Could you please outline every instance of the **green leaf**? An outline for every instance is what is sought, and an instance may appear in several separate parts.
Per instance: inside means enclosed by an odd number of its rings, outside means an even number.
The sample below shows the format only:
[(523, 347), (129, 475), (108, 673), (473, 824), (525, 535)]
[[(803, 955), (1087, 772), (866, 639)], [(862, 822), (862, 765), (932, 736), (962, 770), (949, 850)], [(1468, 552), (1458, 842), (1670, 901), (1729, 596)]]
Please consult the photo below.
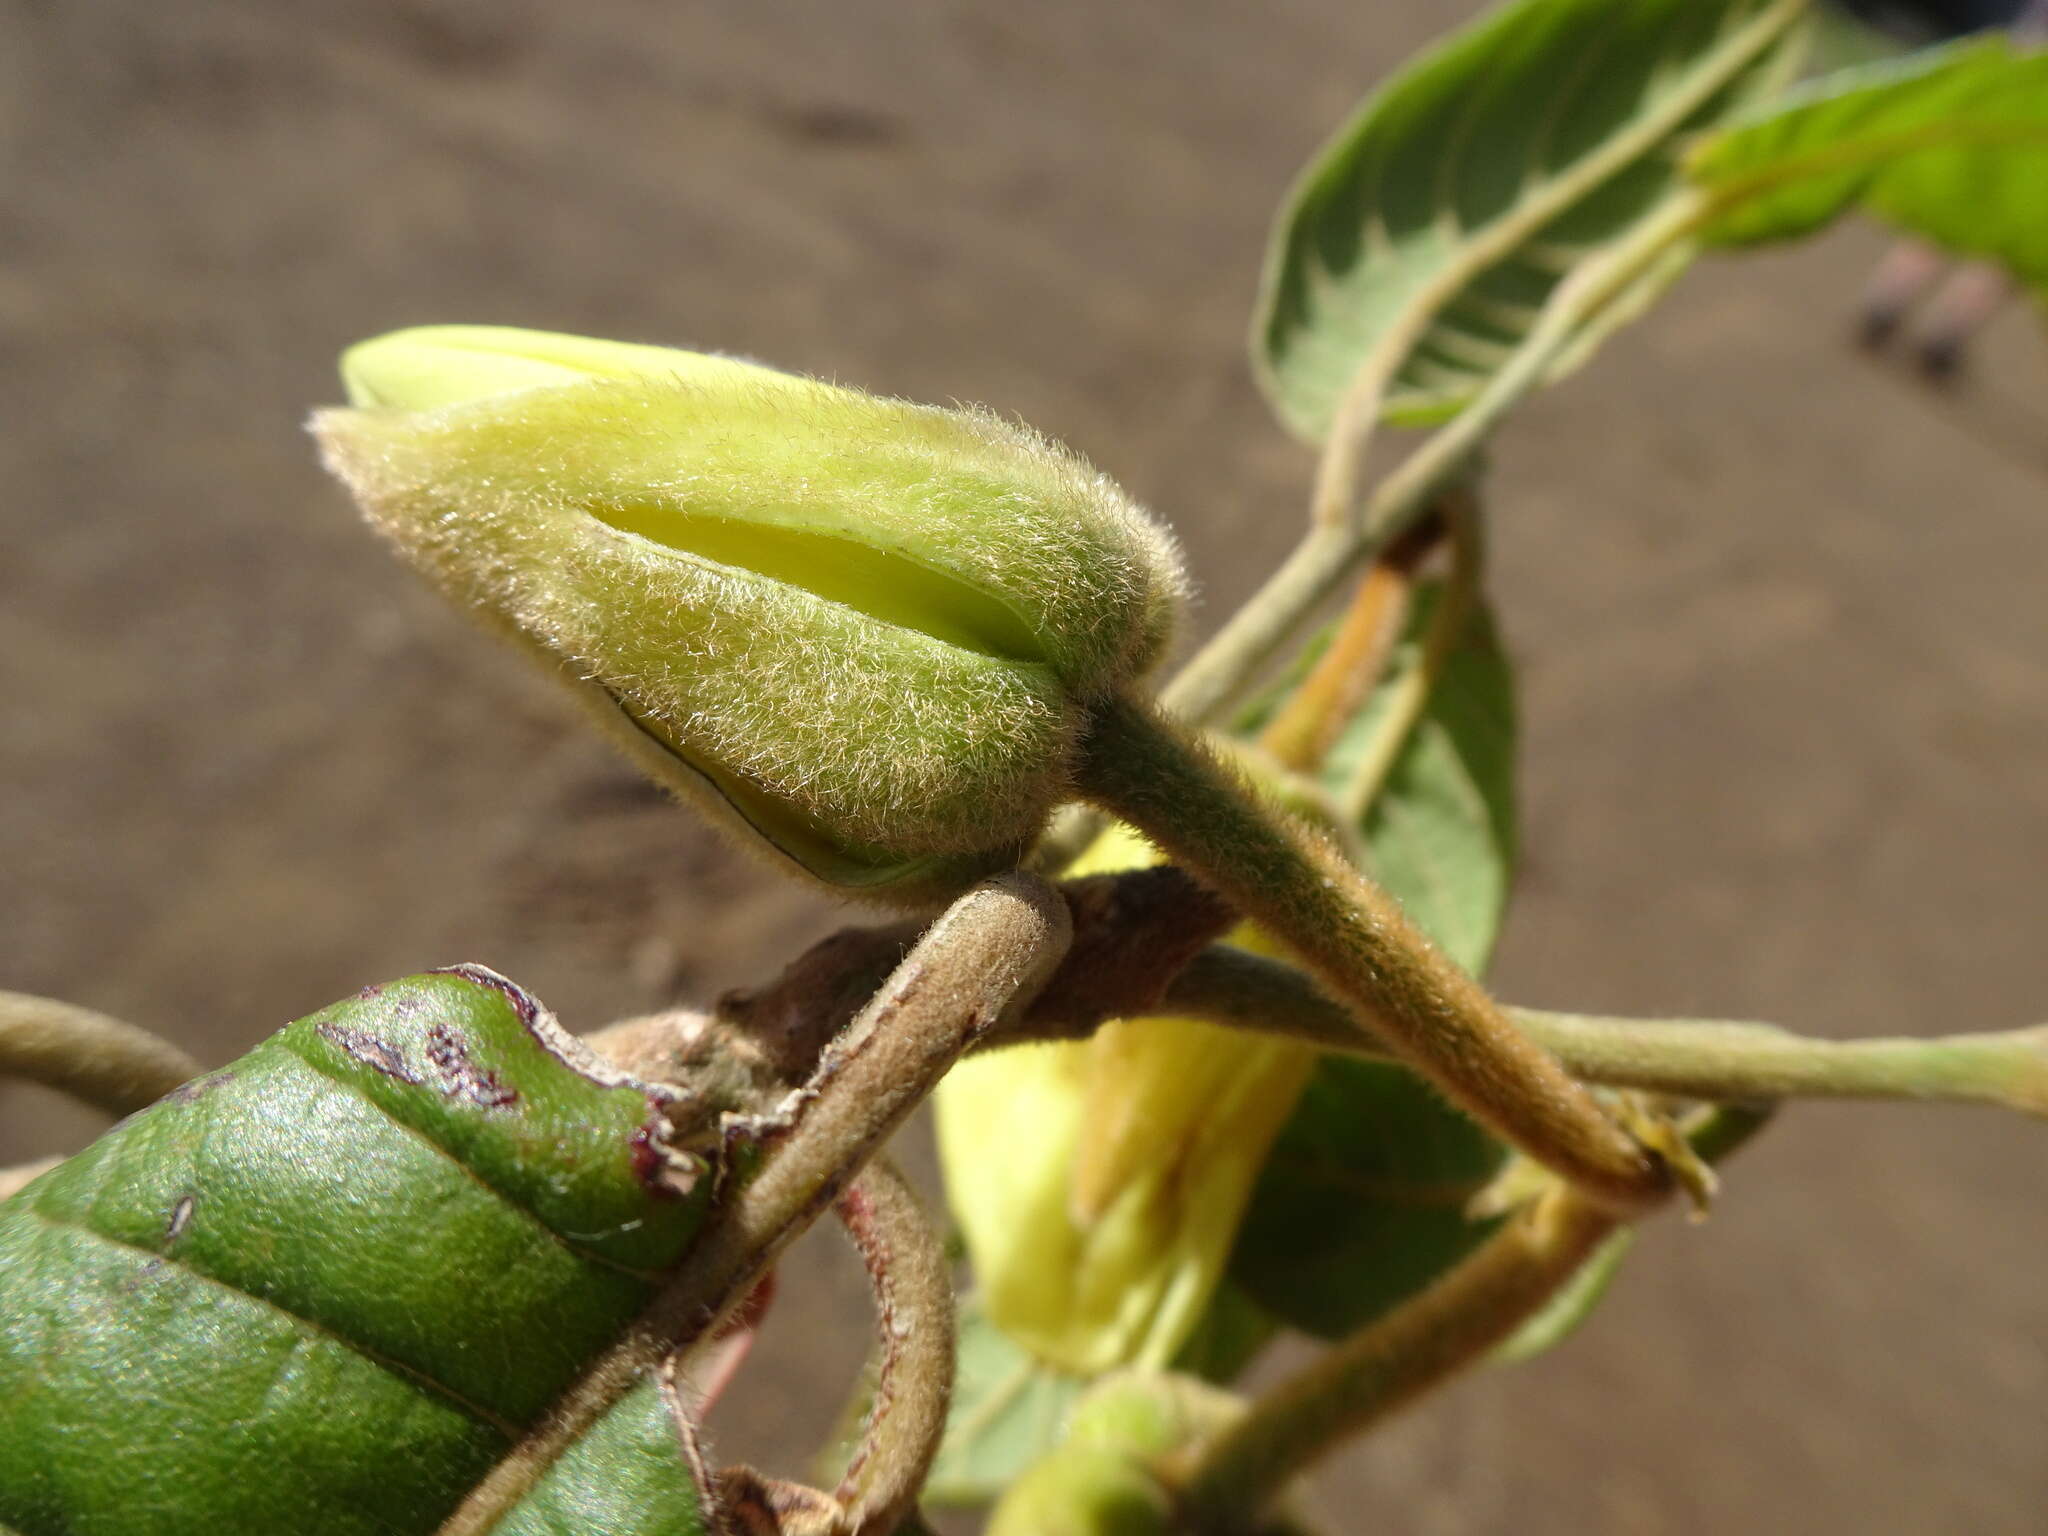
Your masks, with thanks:
[(549, 1470), (536, 1486), (494, 1527), (493, 1536), (586, 1536), (594, 1531), (625, 1536), (719, 1536), (719, 1527), (707, 1511), (709, 1478), (691, 1424), (680, 1402), (652, 1378), (644, 1378)]
[(1465, 1204), (1495, 1175), (1505, 1155), (1503, 1149), (1414, 1075), (1396, 1066), (1329, 1058), (1320, 1066), (1266, 1165), (1233, 1251), (1229, 1275), (1259, 1302), (1289, 1324), (1328, 1339), (1344, 1335), (1399, 1303), (1478, 1245), (1494, 1225), (1466, 1219)]
[[(1461, 407), (1509, 357), (1564, 274), (1627, 236), (1678, 187), (1677, 153), (1684, 142), (1784, 83), (1803, 0), (1520, 0), (1485, 15), (1383, 84), (1309, 166), (1283, 205), (1269, 255), (1253, 331), (1253, 367), (1283, 422), (1312, 441), (1321, 439), (1363, 369), (1385, 377), (1384, 413), (1403, 422), (1440, 419)], [(1606, 328), (1638, 310), (1683, 264), (1665, 262), (1601, 316)], [(1597, 339), (1590, 330), (1568, 365)]]
[(1950, 248), (2001, 262), (2030, 284), (2048, 284), (2048, 51), (2018, 52), (2001, 39), (1924, 52), (1899, 61), (1849, 70), (1814, 82), (1768, 114), (1702, 143), (1687, 163), (1688, 176), (1710, 201), (1704, 238), (1724, 245), (1745, 245), (1806, 235), (1856, 207)]
[[(1408, 1296), (1483, 1240), (1493, 1223), (1467, 1221), (1463, 1206), (1499, 1169), (1506, 1150), (1413, 1074), (1397, 1066), (1330, 1057), (1322, 1061), (1261, 1176), (1231, 1259), (1230, 1277), (1285, 1322), (1327, 1337), (1349, 1332)], [(1512, 672), (1484, 604), (1478, 606), (1361, 828), (1373, 872), (1460, 965), (1483, 969), (1499, 929), (1516, 854), (1514, 767), (1516, 732)], [(1326, 787), (1339, 794), (1378, 728), (1401, 677), (1416, 667), (1439, 590), (1425, 584), (1374, 700), (1351, 723), (1321, 769)]]
[[(0, 1206), (0, 1528), (24, 1536), (112, 1536), (288, 1530), (313, 1536), (431, 1532), (641, 1309), (702, 1227), (715, 1181), (705, 1160), (673, 1146), (665, 1114), (675, 1095), (605, 1068), (517, 987), (475, 966), (377, 987), (289, 1026), (229, 1067), (177, 1089)], [(503, 1528), (523, 1534), (577, 1530), (550, 1501), (578, 1479), (664, 1492), (657, 1507), (613, 1510), (602, 1528), (635, 1536), (680, 1536), (703, 1529), (699, 1477), (683, 1451), (688, 1435), (651, 1386), (627, 1399)]]
[(977, 1505), (991, 1502), (1031, 1466), (1059, 1444), (1071, 1409), (1090, 1385), (1086, 1377), (1055, 1371), (1003, 1334), (984, 1314), (975, 1296), (961, 1299), (955, 1390), (945, 1436), (925, 1489), (926, 1501), (936, 1505)]

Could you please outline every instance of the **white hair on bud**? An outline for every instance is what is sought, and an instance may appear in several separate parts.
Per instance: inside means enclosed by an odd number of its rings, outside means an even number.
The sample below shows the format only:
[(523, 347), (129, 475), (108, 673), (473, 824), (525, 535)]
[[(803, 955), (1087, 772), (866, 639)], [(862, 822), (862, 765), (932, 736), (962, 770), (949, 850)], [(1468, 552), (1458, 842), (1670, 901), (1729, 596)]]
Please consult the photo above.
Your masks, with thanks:
[[(1025, 842), (1063, 790), (1079, 702), (1125, 682), (1161, 656), (1183, 591), (1171, 538), (1080, 457), (986, 410), (944, 410), (869, 397), (794, 377), (731, 389), (646, 380), (535, 390), (427, 413), (322, 411), (312, 423), (326, 459), (379, 529), (456, 600), (508, 627), (617, 702), (637, 726), (670, 744), (728, 800), (755, 794), (777, 803), (831, 840), (901, 856), (962, 853)], [(749, 542), (808, 564), (828, 587), (841, 559), (862, 573), (839, 601), (747, 561)], [(1022, 655), (945, 638), (956, 620), (1021, 641)], [(691, 549), (709, 530), (721, 540), (714, 554)]]

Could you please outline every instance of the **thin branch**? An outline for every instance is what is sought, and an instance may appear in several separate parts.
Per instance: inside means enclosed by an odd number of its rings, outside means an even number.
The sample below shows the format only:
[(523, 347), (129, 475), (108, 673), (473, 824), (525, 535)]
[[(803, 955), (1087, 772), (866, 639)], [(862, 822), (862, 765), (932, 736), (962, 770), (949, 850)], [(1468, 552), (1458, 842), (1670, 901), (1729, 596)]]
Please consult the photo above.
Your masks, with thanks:
[(1361, 1332), (1324, 1352), (1311, 1366), (1254, 1401), (1244, 1415), (1197, 1450), (1168, 1481), (1179, 1483), (1181, 1513), (1191, 1531), (1240, 1532), (1299, 1473), (1373, 1423), (1487, 1354), (1540, 1309), (1621, 1224), (1615, 1215), (1561, 1189), (1518, 1212), (1478, 1249), (1418, 1294)]
[(1476, 496), (1469, 489), (1445, 493), (1438, 501), (1449, 532), (1451, 561), (1424, 634), (1418, 662), (1393, 684), (1390, 696), (1339, 802), (1340, 814), (1347, 824), (1357, 824), (1377, 798), (1402, 751), (1429, 707), (1431, 696), (1453, 653), (1464, 639), (1478, 592), (1482, 561), (1480, 515)]
[[(972, 1050), (1033, 1041), (1088, 1039), (1108, 1019), (1166, 1016), (1294, 1039), (1333, 1052), (1371, 1059), (1395, 1059), (1385, 1023), (1333, 1000), (1310, 975), (1290, 963), (1211, 941), (1231, 921), (1231, 910), (1174, 865), (1063, 883), (1075, 934), (1069, 951), (1026, 1015), (974, 1041)], [(1506, 1013), (1574, 1077), (1595, 1084), (1719, 1102), (1799, 1098), (1917, 1100), (1985, 1104), (2048, 1117), (2048, 1026), (1923, 1038), (1816, 1039), (1768, 1023), (1620, 1018), (1509, 1007)], [(852, 1011), (834, 1012), (848, 996), (872, 991), (901, 959), (910, 941), (904, 925), (841, 930), (798, 959), (765, 989), (732, 995), (721, 1004), (724, 1038), (749, 1040), (757, 1027), (785, 1030), (780, 1049), (815, 1064), (792, 1044), (803, 1033), (815, 1033), (820, 1018), (836, 1033)], [(664, 1079), (660, 1053), (635, 1058), (637, 1073)], [(704, 1015), (678, 1014), (692, 1040)], [(810, 1031), (793, 1031), (792, 1020), (811, 1019)]]
[(877, 1158), (838, 1201), (837, 1212), (862, 1255), (873, 1286), (876, 1305), (878, 1364), (872, 1405), (857, 1446), (835, 1495), (846, 1509), (846, 1536), (889, 1536), (914, 1508), (944, 1435), (955, 1374), (955, 1300), (949, 1264), (937, 1233), (908, 1182), (887, 1158)]
[(183, 1051), (143, 1029), (82, 1007), (32, 995), (0, 990), (0, 1078), (21, 1078), (53, 1088), (115, 1116), (134, 1113), (202, 1072), (200, 1064)]
[[(1815, 1039), (1773, 1025), (1725, 1021), (1630, 1019), (1511, 1008), (1510, 1014), (1527, 1034), (1583, 1081), (1691, 1098), (1726, 1101), (1791, 1098), (1906, 1099), (1990, 1104), (2036, 1115), (2048, 1115), (2048, 1026), (1925, 1038)], [(1160, 1012), (1297, 1039), (1337, 1052), (1370, 1057), (1391, 1057), (1391, 1050), (1293, 965), (1217, 944), (1190, 962), (1161, 999)], [(1055, 1022), (1047, 1033), (1069, 1035), (1074, 1026)]]
[(1420, 567), (1443, 537), (1444, 523), (1439, 518), (1425, 518), (1382, 550), (1367, 571), (1329, 645), (1260, 733), (1259, 744), (1285, 767), (1300, 772), (1315, 772), (1381, 679), (1406, 619)]
[(868, 1160), (975, 1038), (1025, 1009), (1065, 951), (1071, 930), (1060, 896), (1033, 877), (1015, 872), (977, 887), (941, 915), (824, 1057), (809, 1085), (798, 1093), (757, 1172), (736, 1186), (675, 1274), (621, 1338), (477, 1487), (440, 1529), (439, 1536), (482, 1536), (510, 1511), (549, 1467), (657, 1361), (708, 1336), (794, 1237), (844, 1192)]
[(2038, 1116), (2048, 1116), (2048, 1027), (1921, 1038), (1815, 1039), (1767, 1024), (1688, 1020), (1642, 1020), (1514, 1010), (1523, 1027), (1586, 1080), (1700, 1099), (1827, 1098), (1945, 1101), (1994, 1105)]
[[(1625, 1222), (1566, 1187), (1555, 1186), (1520, 1209), (1477, 1249), (1416, 1294), (1251, 1403), (1246, 1411), (1166, 1469), (1167, 1480), (1178, 1487), (1181, 1517), (1192, 1532), (1242, 1532), (1308, 1466), (1427, 1391), (1484, 1359), (1557, 1295)], [(1702, 1155), (1725, 1156), (1743, 1143), (1768, 1114), (1739, 1107), (1698, 1116), (1687, 1137)]]
[[(2048, 1024), (2011, 1031), (1916, 1038), (1816, 1039), (1774, 1025), (1723, 1021), (1634, 1019), (1509, 1008), (1508, 1013), (1531, 1039), (1555, 1056), (1575, 1078), (1597, 1084), (1723, 1102), (1804, 1098), (1885, 1099), (1979, 1103), (2048, 1117)], [(1157, 1012), (1297, 1039), (1342, 1054), (1386, 1059), (1394, 1054), (1383, 1036), (1372, 1032), (1295, 966), (1226, 945), (1212, 945), (1182, 970), (1161, 1001)], [(1046, 1032), (1064, 1037), (1077, 1031), (1078, 1022), (1057, 1021)]]

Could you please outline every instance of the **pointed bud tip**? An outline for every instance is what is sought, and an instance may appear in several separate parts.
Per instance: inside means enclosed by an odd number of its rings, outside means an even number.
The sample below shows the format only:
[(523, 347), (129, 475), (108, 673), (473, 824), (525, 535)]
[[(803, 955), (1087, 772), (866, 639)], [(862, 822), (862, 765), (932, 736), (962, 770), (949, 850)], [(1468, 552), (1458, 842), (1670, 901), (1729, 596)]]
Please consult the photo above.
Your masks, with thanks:
[(438, 325), (401, 329), (350, 346), (340, 357), (340, 371), (351, 405), (424, 411), (475, 402), (529, 389), (557, 387), (600, 380), (671, 379), (707, 382), (759, 375), (780, 379), (790, 377), (740, 360), (670, 348), (499, 326)]

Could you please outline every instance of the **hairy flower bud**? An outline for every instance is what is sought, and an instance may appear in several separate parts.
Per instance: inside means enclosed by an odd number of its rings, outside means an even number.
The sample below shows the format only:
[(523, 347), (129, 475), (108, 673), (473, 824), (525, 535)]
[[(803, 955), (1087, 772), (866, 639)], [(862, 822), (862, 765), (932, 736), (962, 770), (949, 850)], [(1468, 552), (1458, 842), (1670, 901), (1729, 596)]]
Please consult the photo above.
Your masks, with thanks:
[(439, 327), (394, 333), (351, 349), (342, 368), (355, 409), (320, 411), (312, 423), (326, 459), (379, 529), (446, 593), (555, 664), (653, 775), (830, 886), (898, 901), (924, 901), (1017, 857), (1066, 788), (1074, 737), (1085, 705), (1150, 667), (1165, 647), (1182, 589), (1172, 542), (1103, 475), (1052, 442), (983, 410), (947, 410), (879, 398), (726, 357), (491, 328)]

